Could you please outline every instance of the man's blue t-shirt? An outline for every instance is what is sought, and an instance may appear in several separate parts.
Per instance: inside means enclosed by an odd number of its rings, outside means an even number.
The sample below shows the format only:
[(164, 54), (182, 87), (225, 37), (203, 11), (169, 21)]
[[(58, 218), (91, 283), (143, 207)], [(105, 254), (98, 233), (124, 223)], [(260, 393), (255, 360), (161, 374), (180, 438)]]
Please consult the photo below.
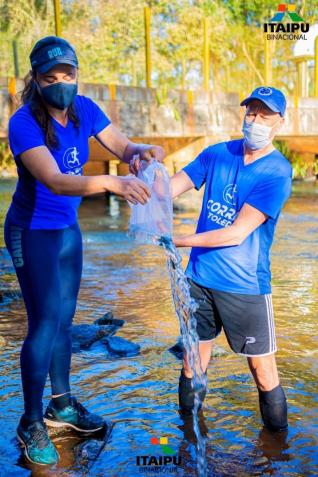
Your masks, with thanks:
[[(29, 149), (39, 146), (46, 146), (44, 133), (32, 113), (28, 103), (17, 110), (9, 121), (9, 143), (16, 162), (18, 174), (18, 182), (9, 211), (9, 215), (12, 221), (23, 228), (32, 229), (61, 229), (73, 224), (77, 219), (77, 211), (82, 197), (74, 196), (65, 196), (54, 194), (44, 185), (35, 179), (21, 161), (20, 155)], [(96, 135), (109, 125), (110, 121), (103, 111), (89, 98), (77, 95), (75, 99), (75, 107), (80, 123), (78, 129), (70, 119), (65, 128), (53, 118), (50, 118), (60, 146), (56, 149), (49, 149), (62, 173), (73, 175), (82, 175), (82, 169), (89, 156), (88, 137)]]
[(267, 215), (268, 219), (252, 233), (238, 246), (225, 246), (213, 248), (193, 247), (191, 253), (186, 274), (197, 283), (205, 287), (227, 292), (246, 294), (266, 294), (271, 293), (271, 281), (269, 252), (273, 239), (275, 227), (281, 210), (291, 191), (292, 168), (289, 162), (277, 149), (248, 165), (244, 165), (244, 159), (243, 138), (210, 146), (201, 152), (196, 159), (183, 169), (190, 178), (198, 191), (204, 183), (205, 188), (201, 212), (197, 228), (197, 233), (220, 229), (231, 225), (234, 221), (243, 205), (247, 203)]

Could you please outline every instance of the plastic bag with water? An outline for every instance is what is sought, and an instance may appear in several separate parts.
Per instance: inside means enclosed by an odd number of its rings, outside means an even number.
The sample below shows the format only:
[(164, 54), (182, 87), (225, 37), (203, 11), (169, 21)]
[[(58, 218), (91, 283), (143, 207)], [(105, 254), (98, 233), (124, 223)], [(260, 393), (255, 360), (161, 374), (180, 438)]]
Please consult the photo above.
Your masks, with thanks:
[(154, 160), (150, 163), (146, 161), (141, 161), (141, 165), (137, 177), (145, 183), (149, 188), (151, 193), (151, 197), (145, 205), (139, 204), (129, 204), (131, 207), (131, 214), (129, 228), (129, 236), (138, 241), (144, 243), (153, 243), (157, 244), (162, 237), (169, 239), (172, 237), (173, 209), (171, 193), (170, 178), (168, 173), (164, 165)]

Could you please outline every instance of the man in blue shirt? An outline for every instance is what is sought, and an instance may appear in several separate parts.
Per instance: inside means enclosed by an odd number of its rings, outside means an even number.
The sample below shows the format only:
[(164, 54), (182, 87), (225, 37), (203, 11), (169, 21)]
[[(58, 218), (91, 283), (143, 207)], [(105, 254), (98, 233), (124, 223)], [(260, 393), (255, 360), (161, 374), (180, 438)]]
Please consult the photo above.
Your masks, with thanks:
[[(287, 408), (285, 394), (280, 384), (275, 360), (276, 344), (273, 309), (271, 296), (270, 251), (276, 225), (281, 209), (291, 193), (292, 170), (289, 162), (273, 145), (272, 140), (283, 124), (287, 101), (281, 91), (271, 87), (259, 87), (240, 104), (247, 107), (243, 127), (244, 138), (210, 146), (200, 153), (197, 158), (172, 178), (172, 192), (173, 198), (194, 187), (198, 190), (205, 184), (204, 196), (196, 234), (174, 238), (175, 246), (192, 247), (187, 272), (191, 295), (199, 305), (196, 314), (202, 370), (206, 371), (210, 359), (213, 341), (223, 328), (230, 346), (234, 352), (246, 356), (259, 392), (260, 409), (265, 426), (272, 430), (285, 430), (287, 426)], [(185, 354), (179, 385), (179, 399), (181, 410), (190, 411), (193, 407), (194, 401), (191, 383), (192, 373)]]

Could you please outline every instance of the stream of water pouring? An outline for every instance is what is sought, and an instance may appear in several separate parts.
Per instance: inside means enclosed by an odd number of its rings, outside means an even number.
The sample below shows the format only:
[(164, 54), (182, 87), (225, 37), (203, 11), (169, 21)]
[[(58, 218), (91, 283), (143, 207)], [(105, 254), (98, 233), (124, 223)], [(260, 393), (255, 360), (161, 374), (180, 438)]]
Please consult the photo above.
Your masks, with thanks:
[(182, 259), (177, 249), (171, 239), (161, 239), (159, 242), (164, 248), (167, 258), (167, 262), (175, 310), (180, 322), (180, 327), (183, 346), (186, 351), (188, 361), (193, 374), (192, 383), (195, 395), (195, 404), (193, 412), (193, 418), (194, 430), (197, 440), (197, 469), (199, 477), (207, 477), (206, 446), (206, 439), (202, 436), (199, 428), (198, 415), (198, 411), (202, 403), (199, 397), (199, 391), (207, 386), (207, 377), (202, 371), (199, 354), (199, 339), (196, 330), (196, 320), (193, 314), (197, 308), (196, 302), (191, 298), (189, 288), (188, 282), (182, 267)]
[(130, 228), (129, 236), (139, 242), (155, 244), (164, 248), (167, 259), (167, 263), (171, 286), (174, 307), (180, 323), (180, 328), (183, 346), (186, 351), (189, 364), (193, 374), (192, 382), (195, 398), (195, 405), (193, 411), (193, 426), (197, 441), (196, 448), (198, 477), (207, 477), (206, 440), (201, 434), (199, 426), (198, 411), (202, 403), (199, 397), (199, 393), (202, 388), (206, 388), (207, 384), (207, 378), (201, 367), (199, 355), (199, 339), (196, 330), (196, 320), (194, 315), (197, 305), (190, 295), (188, 282), (182, 267), (182, 258), (170, 237), (160, 237), (140, 228)]
[(179, 319), (182, 342), (187, 355), (187, 360), (193, 374), (192, 383), (195, 399), (193, 414), (193, 424), (197, 442), (197, 468), (199, 477), (206, 477), (207, 471), (205, 444), (205, 439), (201, 434), (198, 421), (198, 413), (201, 403), (199, 395), (200, 391), (207, 386), (207, 379), (201, 368), (199, 353), (199, 340), (196, 330), (196, 320), (194, 315), (197, 305), (190, 295), (188, 282), (182, 267), (182, 259), (172, 240), (173, 210), (170, 177), (164, 166), (156, 161), (149, 163), (142, 161), (138, 174), (138, 178), (147, 184), (151, 193), (151, 197), (145, 205), (138, 204), (134, 205), (131, 204), (132, 210), (130, 221), (129, 236), (139, 242), (158, 245), (165, 249), (175, 311)]

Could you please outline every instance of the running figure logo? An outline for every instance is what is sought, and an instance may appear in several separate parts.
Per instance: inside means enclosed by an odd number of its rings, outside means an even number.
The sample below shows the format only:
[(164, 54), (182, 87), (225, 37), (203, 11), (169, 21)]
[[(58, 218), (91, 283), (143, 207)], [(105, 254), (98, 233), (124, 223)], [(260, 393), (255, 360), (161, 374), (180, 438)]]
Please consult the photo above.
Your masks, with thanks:
[(81, 165), (80, 161), (78, 157), (79, 153), (76, 147), (75, 145), (75, 147), (71, 147), (67, 149), (66, 150), (63, 157), (63, 163), (65, 167), (71, 169), (71, 168), (80, 167)]
[(234, 206), (236, 205), (237, 197), (237, 185), (235, 184), (230, 184), (226, 186), (223, 192), (223, 198), (225, 201), (226, 202), (231, 205)]

